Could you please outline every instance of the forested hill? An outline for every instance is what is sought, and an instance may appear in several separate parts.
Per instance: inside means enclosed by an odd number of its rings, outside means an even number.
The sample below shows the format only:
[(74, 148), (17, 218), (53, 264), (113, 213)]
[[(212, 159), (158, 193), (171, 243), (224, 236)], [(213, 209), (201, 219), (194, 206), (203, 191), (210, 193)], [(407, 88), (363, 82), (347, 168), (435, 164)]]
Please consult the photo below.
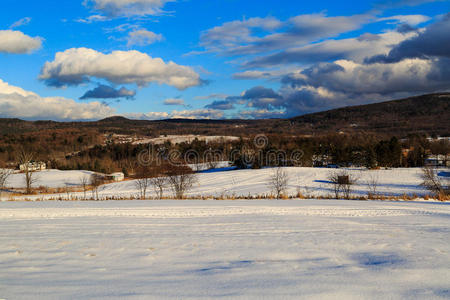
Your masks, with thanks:
[(296, 126), (302, 127), (309, 126), (320, 132), (330, 130), (346, 130), (367, 131), (377, 133), (390, 133), (402, 136), (412, 133), (419, 133), (443, 135), (450, 136), (450, 93), (443, 93), (441, 94), (435, 94), (425, 95), (398, 100), (365, 105), (341, 108), (323, 112), (300, 116), (292, 119)]

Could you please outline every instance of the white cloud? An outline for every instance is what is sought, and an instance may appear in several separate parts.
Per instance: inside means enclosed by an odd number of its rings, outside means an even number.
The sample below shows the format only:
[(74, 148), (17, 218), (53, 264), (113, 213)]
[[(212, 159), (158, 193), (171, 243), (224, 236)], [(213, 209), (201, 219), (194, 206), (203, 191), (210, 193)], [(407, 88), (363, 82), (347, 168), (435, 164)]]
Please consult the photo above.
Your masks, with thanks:
[(110, 54), (106, 54), (87, 48), (73, 48), (65, 51), (56, 53), (54, 61), (50, 62), (46, 62), (41, 71), (39, 78), (51, 86), (62, 87), (69, 85), (77, 85), (90, 80), (92, 77), (101, 78), (116, 84), (125, 84), (134, 83), (140, 86), (144, 86), (151, 83), (167, 84), (181, 90), (202, 84), (199, 75), (190, 67), (179, 65), (171, 61), (166, 63), (160, 58), (153, 58), (144, 53), (137, 51), (114, 51)]
[(375, 3), (378, 8), (385, 9), (389, 9), (401, 7), (406, 6), (414, 6), (423, 4), (431, 2), (435, 2), (446, 1), (448, 0), (377, 0)]
[(10, 117), (34, 120), (40, 119), (63, 120), (85, 120), (98, 119), (114, 115), (115, 110), (99, 102), (83, 103), (78, 103), (73, 100), (60, 97), (41, 97), (34, 93), (15, 86), (10, 85), (0, 79), (0, 117)]
[(252, 71), (246, 71), (233, 74), (233, 78), (236, 79), (250, 79), (248, 80), (256, 79), (269, 78), (273, 76), (271, 72), (267, 71), (262, 71), (254, 70)]
[(124, 114), (124, 117), (126, 117), (130, 119), (147, 120), (156, 120), (169, 119), (170, 117), (169, 113), (165, 112), (150, 112), (146, 113), (132, 113)]
[[(301, 64), (325, 61), (331, 61), (339, 59), (349, 59), (362, 62), (365, 58), (380, 54), (387, 54), (391, 50), (393, 46), (401, 42), (417, 35), (417, 32), (411, 32), (404, 34), (394, 31), (390, 31), (382, 34), (364, 34), (356, 38), (340, 39), (332, 39), (317, 43), (310, 44), (302, 47), (292, 48), (273, 54), (256, 58), (244, 64), (245, 67), (255, 68), (268, 67), (279, 65), (296, 63)], [(244, 78), (249, 78), (258, 76), (261, 77), (264, 73), (266, 77), (273, 72), (263, 71), (261, 72), (255, 71), (240, 73), (238, 76)]]
[(394, 16), (381, 18), (378, 19), (378, 21), (390, 21), (393, 23), (405, 23), (412, 26), (415, 26), (431, 20), (431, 18), (427, 16), (421, 15), (398, 15)]
[(0, 30), (0, 53), (19, 54), (30, 53), (41, 48), (42, 42), (42, 38), (38, 37), (31, 37), (19, 31), (7, 30)]
[(164, 100), (164, 105), (181, 105), (179, 106), (185, 105), (185, 103), (183, 99), (171, 98)]
[(223, 118), (224, 115), (222, 111), (218, 110), (210, 109), (197, 109), (195, 110), (172, 111), (171, 115), (169, 116), (173, 119), (219, 119)]
[(275, 18), (272, 17), (262, 18), (257, 17), (242, 21), (238, 20), (225, 23), (221, 25), (208, 30), (202, 33), (201, 38), (201, 46), (205, 47), (213, 51), (217, 51), (225, 47), (234, 47), (245, 42), (252, 42), (258, 39), (252, 35), (252, 30), (257, 29), (268, 31), (272, 31), (281, 26), (281, 22)]
[(134, 99), (135, 95), (136, 95), (136, 91), (127, 89), (126, 87), (122, 87), (119, 89), (109, 86), (100, 84), (95, 88), (86, 92), (81, 98), (80, 96), (80, 100), (93, 99), (116, 99), (121, 98), (130, 99)]
[(211, 95), (201, 96), (196, 96), (195, 99), (198, 100), (202, 100), (219, 99), (224, 99), (228, 97), (230, 95), (226, 94), (209, 94)]
[(125, 17), (136, 16), (157, 15), (163, 13), (162, 9), (166, 3), (176, 1), (174, 0), (85, 0), (84, 3), (85, 6), (90, 6), (92, 5), (94, 9), (101, 12), (109, 17)]
[(286, 75), (290, 74), (290, 73), (298, 71), (298, 67), (292, 67), (284, 66), (284, 67), (280, 69), (262, 70), (252, 70), (235, 73), (233, 74), (233, 78), (236, 79), (250, 80), (259, 79), (272, 79), (279, 78)]
[(222, 111), (210, 109), (199, 109), (195, 110), (187, 110), (177, 111), (175, 110), (170, 113), (162, 112), (151, 112), (139, 114), (140, 113), (135, 113), (125, 114), (124, 116), (128, 118), (134, 119), (149, 120), (174, 119), (221, 119), (224, 115)]
[[(218, 52), (225, 55), (238, 55), (255, 54), (297, 46), (305, 45), (312, 42), (327, 38), (335, 37), (343, 33), (359, 29), (363, 25), (374, 21), (375, 17), (369, 14), (330, 17), (322, 14), (313, 14), (299, 15), (283, 22), (270, 17), (266, 18), (253, 18), (248, 20), (228, 22), (213, 28), (202, 33), (200, 45), (212, 52)], [(266, 31), (265, 35), (260, 33), (261, 30)]]
[(278, 103), (277, 107), (284, 107), (290, 116), (311, 112), (322, 111), (328, 109), (352, 105), (357, 105), (401, 98), (421, 94), (443, 91), (448, 91), (450, 80), (447, 69), (450, 65), (450, 60), (436, 60), (416, 59), (405, 59), (399, 62), (387, 64), (381, 63), (363, 64), (348, 60), (339, 60), (332, 63), (322, 63), (285, 77), (282, 81), (283, 85), (279, 92), (282, 97)]
[(32, 19), (29, 17), (25, 17), (13, 23), (10, 27), (10, 29), (13, 29), (19, 27), (24, 26), (30, 23)]
[(432, 76), (436, 66), (432, 60), (416, 59), (406, 59), (400, 62), (389, 64), (377, 63), (368, 65), (362, 64), (347, 60), (339, 60), (331, 64), (315, 67), (302, 72), (301, 76), (306, 76), (298, 81), (306, 85), (310, 85), (316, 87), (324, 87), (333, 91), (349, 93), (371, 93), (388, 94), (398, 92), (427, 92), (448, 86), (448, 79), (438, 80)]
[(104, 16), (100, 15), (92, 15), (85, 18), (81, 18), (76, 20), (76, 22), (82, 23), (89, 24), (96, 22), (103, 22), (108, 20), (108, 18)]
[(162, 34), (157, 34), (153, 32), (144, 29), (141, 29), (137, 30), (130, 31), (127, 38), (127, 46), (130, 47), (134, 45), (140, 46), (144, 46), (163, 40), (163, 38)]
[(119, 32), (123, 32), (131, 30), (136, 30), (140, 29), (140, 26), (136, 24), (125, 23), (111, 28), (104, 28), (105, 32), (110, 33)]

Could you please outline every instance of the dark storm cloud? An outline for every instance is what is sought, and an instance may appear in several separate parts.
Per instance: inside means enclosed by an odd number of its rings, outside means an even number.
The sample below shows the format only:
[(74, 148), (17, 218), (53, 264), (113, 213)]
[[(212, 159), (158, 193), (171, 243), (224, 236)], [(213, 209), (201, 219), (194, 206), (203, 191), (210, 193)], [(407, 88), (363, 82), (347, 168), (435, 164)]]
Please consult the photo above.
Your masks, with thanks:
[(404, 34), (415, 31), (417, 31), (417, 28), (415, 28), (412, 26), (408, 24), (402, 24), (398, 26), (396, 30), (397, 30), (397, 32)]
[(433, 57), (450, 57), (450, 13), (448, 13), (439, 21), (430, 25), (422, 32), (415, 37), (404, 41), (397, 45), (386, 55), (379, 55), (366, 59), (366, 63), (392, 63), (400, 61), (407, 58), (418, 58), (427, 59)]

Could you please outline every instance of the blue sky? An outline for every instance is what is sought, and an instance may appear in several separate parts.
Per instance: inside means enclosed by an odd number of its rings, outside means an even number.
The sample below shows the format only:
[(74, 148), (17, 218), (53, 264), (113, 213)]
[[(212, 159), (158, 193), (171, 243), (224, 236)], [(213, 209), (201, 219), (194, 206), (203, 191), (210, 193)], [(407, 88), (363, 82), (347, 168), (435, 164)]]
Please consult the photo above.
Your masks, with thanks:
[(24, 119), (87, 120), (117, 115), (143, 119), (181, 118), (262, 118), (287, 117), (349, 105), (363, 104), (414, 95), (449, 90), (450, 28), (449, 1), (301, 1), (173, 0), (81, 0), (59, 1), (53, 0), (31, 1), (3, 0), (0, 16), (0, 117), (16, 117)]

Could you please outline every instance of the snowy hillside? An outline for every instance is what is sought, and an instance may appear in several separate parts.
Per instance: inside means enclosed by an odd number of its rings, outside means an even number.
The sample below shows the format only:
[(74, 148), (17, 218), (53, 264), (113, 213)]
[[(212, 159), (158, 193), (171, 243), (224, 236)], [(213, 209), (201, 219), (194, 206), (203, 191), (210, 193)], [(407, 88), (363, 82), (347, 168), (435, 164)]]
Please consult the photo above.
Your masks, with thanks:
[(213, 297), (248, 299), (448, 299), (450, 271), (450, 205), (440, 203), (418, 203), (347, 201), (335, 200), (251, 201), (127, 201), (87, 202), (0, 202), (0, 298), (11, 299), (209, 299)]

